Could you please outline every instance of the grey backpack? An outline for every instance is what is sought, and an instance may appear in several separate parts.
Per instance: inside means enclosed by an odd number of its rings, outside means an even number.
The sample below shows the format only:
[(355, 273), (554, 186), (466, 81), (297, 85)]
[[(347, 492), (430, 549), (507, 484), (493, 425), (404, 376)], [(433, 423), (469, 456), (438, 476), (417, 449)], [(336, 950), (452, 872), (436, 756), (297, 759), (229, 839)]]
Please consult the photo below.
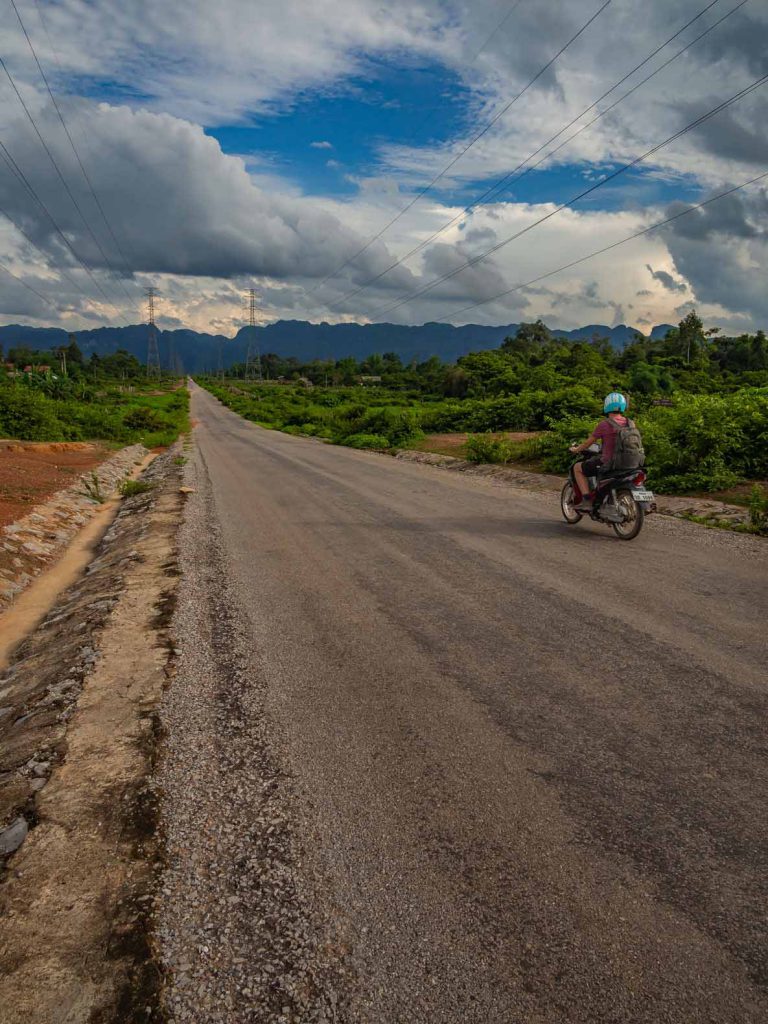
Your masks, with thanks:
[(613, 455), (610, 466), (611, 470), (618, 471), (638, 469), (645, 464), (645, 455), (641, 434), (633, 420), (628, 419), (626, 424), (622, 426), (609, 419), (615, 433), (615, 442)]

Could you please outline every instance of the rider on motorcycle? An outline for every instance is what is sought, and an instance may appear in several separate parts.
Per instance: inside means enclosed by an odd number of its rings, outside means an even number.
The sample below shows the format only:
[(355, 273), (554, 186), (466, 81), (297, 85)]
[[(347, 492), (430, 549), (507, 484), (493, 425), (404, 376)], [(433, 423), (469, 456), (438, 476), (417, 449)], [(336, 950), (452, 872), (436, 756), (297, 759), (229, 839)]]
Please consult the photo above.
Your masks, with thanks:
[(590, 489), (587, 477), (596, 477), (601, 466), (610, 466), (614, 452), (616, 432), (611, 423), (619, 427), (627, 426), (627, 419), (623, 414), (626, 410), (628, 404), (624, 394), (613, 392), (606, 396), (604, 403), (604, 412), (607, 418), (600, 421), (588, 438), (581, 444), (571, 446), (569, 450), (573, 453), (579, 453), (585, 451), (593, 444), (601, 442), (601, 454), (577, 463), (573, 469), (581, 496), (581, 501), (577, 509), (587, 511), (591, 509), (595, 494)]

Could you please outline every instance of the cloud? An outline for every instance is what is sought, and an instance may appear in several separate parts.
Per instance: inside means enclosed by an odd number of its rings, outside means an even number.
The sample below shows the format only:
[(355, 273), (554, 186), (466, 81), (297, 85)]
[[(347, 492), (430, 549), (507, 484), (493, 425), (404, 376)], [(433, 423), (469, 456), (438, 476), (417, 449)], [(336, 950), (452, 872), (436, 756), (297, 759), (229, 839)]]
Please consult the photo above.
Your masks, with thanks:
[(765, 287), (764, 270), (768, 263), (768, 229), (765, 225), (768, 208), (768, 193), (764, 188), (734, 195), (722, 203), (716, 203), (668, 225), (661, 233), (677, 270), (690, 284), (697, 297), (719, 307), (723, 313), (721, 321), (741, 317), (757, 328), (768, 320), (768, 291)]
[(682, 293), (687, 291), (687, 285), (683, 282), (675, 281), (671, 274), (663, 270), (654, 270), (650, 264), (646, 264), (646, 268), (653, 279), (659, 282), (667, 291), (675, 293)]
[[(81, 0), (40, 3), (60, 61), (56, 84), (85, 162), (127, 255), (126, 267), (94, 209), (18, 31), (7, 32), (5, 55), (117, 273), (112, 275), (12, 102), (4, 106), (4, 139), (101, 285), (129, 314), (123, 288), (141, 304), (141, 287), (161, 280), (169, 315), (204, 327), (206, 317), (235, 324), (241, 290), (256, 281), (272, 316), (363, 319), (546, 213), (552, 178), (532, 173), (515, 185), (515, 195), (467, 215), (465, 232), (453, 227), (421, 252), (348, 301), (346, 297), (461, 211), (453, 187), (463, 198), (515, 167), (695, 13), (695, 3), (674, 14), (663, 0), (610, 6), (563, 56), (456, 164), (446, 176), (373, 244), (360, 251), (545, 63), (595, 10), (594, 0), (543, 0), (520, 4), (501, 29), (498, 0), (455, 0), (448, 6), (427, 0), (333, 0), (267, 0), (256, 6), (246, 0), (168, 0), (167, 4), (91, 5), (83, 19)], [(537, 298), (524, 289), (469, 313), (472, 320), (504, 322), (510, 312), (543, 313), (568, 326), (629, 311), (636, 293), (648, 299), (647, 317), (670, 320), (687, 280), (700, 308), (723, 320), (767, 314), (760, 271), (766, 264), (766, 196), (757, 192), (720, 201), (599, 260), (558, 276), (556, 289)], [(262, 126), (267, 118), (286, 117), (306, 98), (343, 97), (415, 64), (436, 66), (459, 85), (452, 92), (450, 118), (432, 117), (404, 143), (395, 141), (372, 115), (365, 134), (372, 147), (356, 165), (345, 153), (345, 179), (355, 190), (345, 195), (302, 195), (299, 176), (281, 178), (279, 154), (258, 151), (228, 156), (204, 129), (219, 125)], [(632, 158), (761, 73), (768, 9), (750, 4), (551, 159), (574, 177), (593, 177)], [(600, 189), (588, 211), (569, 211), (392, 314), (415, 321), (445, 316), (458, 305), (491, 296), (643, 227), (662, 213), (657, 209), (620, 213), (599, 209)], [(0, 166), (0, 200), (46, 255), (44, 259), (10, 229), (1, 233), (19, 273), (52, 297), (58, 313), (34, 311), (33, 295), (0, 278), (3, 316), (27, 304), (25, 316), (73, 319), (115, 315), (21, 186)], [(666, 189), (684, 183), (687, 194), (747, 178), (766, 157), (766, 144), (753, 127), (765, 123), (768, 98), (759, 92), (659, 152), (647, 175)], [(46, 69), (56, 65), (45, 36), (31, 13), (28, 24)], [(611, 203), (628, 204), (628, 179), (618, 179)], [(310, 149), (333, 148), (321, 135), (299, 157), (315, 165)], [(76, 285), (58, 277), (53, 268), (67, 270)], [(318, 120), (313, 132), (324, 134), (330, 121)], [(647, 266), (657, 282), (650, 295)]]
[[(716, 157), (729, 159), (746, 166), (764, 166), (768, 160), (768, 140), (760, 130), (754, 130), (740, 119), (738, 110), (726, 109), (714, 117), (704, 122), (697, 130), (694, 137), (695, 144), (706, 153)], [(693, 120), (705, 113), (716, 105), (716, 100), (705, 103), (690, 104), (685, 107), (686, 120)], [(754, 111), (750, 117), (750, 122), (758, 125), (764, 123), (764, 116), (768, 110), (768, 104), (760, 104), (761, 115), (753, 121)]]
[[(267, 195), (249, 176), (241, 159), (223, 154), (218, 143), (198, 126), (167, 115), (104, 105), (80, 112), (88, 120), (90, 173), (98, 195), (124, 240), (124, 251), (130, 252), (133, 272), (230, 277), (243, 274), (283, 277), (294, 275), (321, 276), (330, 260), (342, 260), (362, 245), (362, 238), (315, 202), (283, 194)], [(0, 201), (55, 260), (72, 262), (46, 217), (15, 178), (0, 175)], [(52, 169), (40, 190), (50, 198), (50, 210), (81, 256), (92, 266), (104, 266), (105, 261), (65, 192), (56, 187)], [(5, 142), (23, 167), (38, 165), (37, 183), (46, 169), (38, 153), (35, 140), (18, 119), (8, 126)], [(89, 219), (115, 269), (121, 260), (99, 219), (92, 212)], [(77, 181), (77, 171), (62, 145), (57, 156), (71, 180)], [(42, 125), (49, 129), (53, 121), (48, 109), (42, 111)], [(360, 270), (367, 272), (369, 263), (363, 259)]]
[[(111, 96), (208, 125), (250, 121), (255, 112), (269, 113), (289, 106), (299, 91), (328, 89), (341, 78), (366, 71), (370, 59), (396, 51), (438, 55), (443, 47), (444, 15), (432, 3), (392, 0), (384, 7), (375, 0), (334, 0), (333, 4), (309, 0), (222, 0), (214, 5), (207, 0), (168, 0), (160, 6), (148, 0), (135, 0), (129, 5), (90, 5), (84, 18), (82, 0), (41, 4), (50, 34), (55, 41), (61, 76), (68, 75), (88, 94), (109, 82)], [(7, 53), (15, 63), (29, 60), (21, 33), (6, 32)], [(28, 19), (44, 59), (51, 65), (54, 58), (33, 14)]]

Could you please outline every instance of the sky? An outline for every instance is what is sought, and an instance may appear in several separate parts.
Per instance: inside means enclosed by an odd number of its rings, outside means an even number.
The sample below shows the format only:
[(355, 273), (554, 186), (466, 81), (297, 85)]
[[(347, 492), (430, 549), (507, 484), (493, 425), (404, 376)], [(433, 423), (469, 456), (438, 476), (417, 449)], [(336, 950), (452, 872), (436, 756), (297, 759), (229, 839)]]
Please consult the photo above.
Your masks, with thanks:
[[(768, 177), (718, 200), (709, 199), (768, 171), (768, 82), (705, 117), (768, 74), (768, 4), (760, 0), (379, 0), (165, 0), (161, 5), (144, 0), (0, 0), (0, 322), (78, 328), (144, 322), (146, 287), (157, 288), (157, 324), (233, 335), (244, 322), (246, 290), (255, 288), (260, 324), (280, 319), (504, 324), (542, 318), (553, 328), (626, 323), (648, 332), (654, 324), (676, 322), (695, 306), (706, 323), (736, 333), (768, 326)], [(707, 204), (593, 258), (588, 256), (701, 203)]]

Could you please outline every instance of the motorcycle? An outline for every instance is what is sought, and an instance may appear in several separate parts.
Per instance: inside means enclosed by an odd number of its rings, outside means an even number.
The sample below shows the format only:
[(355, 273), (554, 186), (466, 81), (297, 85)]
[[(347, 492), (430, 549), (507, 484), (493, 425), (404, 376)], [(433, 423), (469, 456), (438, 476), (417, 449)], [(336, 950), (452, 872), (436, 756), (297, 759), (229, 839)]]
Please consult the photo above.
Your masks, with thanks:
[(582, 498), (574, 473), (574, 466), (589, 457), (600, 453), (599, 445), (593, 444), (576, 458), (570, 467), (568, 479), (561, 492), (561, 510), (567, 524), (576, 525), (586, 514), (595, 521), (611, 526), (619, 540), (633, 540), (640, 532), (646, 515), (656, 510), (653, 492), (644, 487), (647, 476), (644, 469), (610, 471), (600, 471), (593, 488), (595, 495), (591, 511), (582, 511), (577, 508)]

